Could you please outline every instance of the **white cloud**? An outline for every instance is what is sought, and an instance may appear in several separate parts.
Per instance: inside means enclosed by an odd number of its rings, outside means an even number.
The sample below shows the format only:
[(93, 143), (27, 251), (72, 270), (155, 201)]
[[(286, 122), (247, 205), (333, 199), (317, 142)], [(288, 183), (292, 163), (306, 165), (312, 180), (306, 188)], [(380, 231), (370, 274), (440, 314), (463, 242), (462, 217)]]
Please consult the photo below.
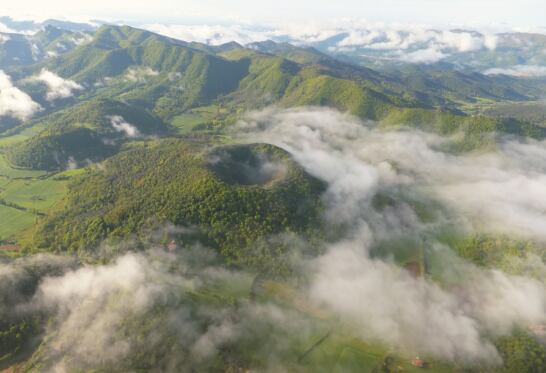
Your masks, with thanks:
[(46, 69), (42, 69), (41, 73), (37, 76), (29, 78), (30, 81), (36, 81), (44, 83), (47, 87), (46, 99), (49, 101), (53, 101), (57, 99), (65, 98), (69, 97), (73, 95), (74, 91), (82, 90), (84, 87), (72, 80), (65, 79)]
[(377, 38), (381, 36), (380, 32), (373, 30), (369, 31), (365, 30), (354, 31), (349, 33), (347, 37), (346, 37), (337, 44), (341, 47), (351, 46), (368, 45), (373, 43)]
[[(388, 131), (376, 129), (373, 124), (331, 110), (311, 108), (282, 111), (272, 109), (252, 114), (239, 124), (244, 140), (251, 142), (262, 141), (277, 145), (289, 151), (308, 172), (329, 184), (325, 196), (327, 222), (352, 227), (343, 240), (330, 246), (327, 254), (317, 259), (311, 266), (310, 296), (320, 304), (326, 305), (364, 339), (378, 340), (411, 353), (424, 352), (450, 360), (499, 362), (499, 357), (488, 336), (509, 334), (514, 326), (524, 327), (546, 322), (546, 288), (544, 283), (536, 279), (518, 276), (509, 276), (499, 271), (481, 269), (458, 258), (446, 247), (435, 242), (431, 235), (442, 225), (467, 232), (477, 230), (546, 242), (546, 147), (546, 142), (504, 140), (496, 152), (456, 155), (440, 150), (447, 140), (438, 136), (415, 131)], [(415, 245), (423, 245), (446, 266), (440, 270), (442, 288), (430, 281), (413, 277), (392, 263), (371, 259), (367, 251), (375, 243), (400, 237), (415, 237), (426, 237)], [(407, 194), (425, 204), (440, 202), (447, 209), (434, 222), (423, 223), (409, 205), (401, 203), (380, 211), (374, 208), (373, 200), (379, 193), (396, 196)]]
[(445, 58), (450, 55), (444, 53), (440, 51), (434, 47), (426, 49), (421, 49), (410, 53), (404, 54), (399, 58), (405, 62), (414, 63), (425, 63), (423, 64), (433, 63), (437, 62)]
[(23, 120), (28, 119), (38, 111), (42, 109), (38, 103), (34, 102), (30, 96), (13, 85), (10, 77), (2, 70), (0, 70), (0, 116), (11, 116)]
[(113, 116), (111, 117), (110, 118), (112, 127), (117, 131), (122, 133), (126, 136), (130, 138), (140, 137), (140, 133), (136, 127), (132, 125), (125, 121), (123, 117), (119, 116)]
[(13, 30), (8, 27), (4, 24), (0, 22), (0, 32), (3, 33), (14, 33), (17, 32)]
[(443, 31), (437, 38), (439, 43), (443, 44), (446, 48), (450, 48), (455, 49), (460, 52), (467, 52), (482, 49), (484, 44), (484, 40), (482, 36), (477, 37), (468, 32), (461, 32)]
[(268, 40), (267, 34), (250, 29), (240, 25), (176, 25), (150, 24), (143, 26), (148, 30), (177, 39), (185, 41), (193, 41), (213, 45), (220, 45), (225, 43), (234, 41), (243, 44), (259, 41)]
[(381, 52), (385, 54), (405, 51), (403, 60), (409, 60), (414, 63), (424, 63), (435, 62), (455, 53), (463, 53), (488, 49), (493, 51), (498, 43), (497, 35), (486, 32), (442, 30), (423, 25), (405, 24), (372, 23), (361, 21), (349, 21), (345, 22), (329, 22), (286, 23), (262, 27), (255, 27), (248, 25), (173, 25), (151, 24), (142, 26), (152, 31), (178, 39), (188, 41), (194, 41), (214, 45), (235, 41), (243, 45), (270, 39), (276, 41), (287, 41), (296, 45), (306, 45), (325, 42), (329, 38), (346, 35), (338, 41), (328, 46), (328, 50), (332, 52), (355, 52), (358, 48)]
[(82, 45), (91, 41), (93, 38), (91, 34), (84, 33), (80, 33), (76, 35), (70, 40), (76, 45)]
[(9, 36), (4, 34), (0, 34), (0, 45), (1, 45), (10, 40), (10, 37)]
[(490, 35), (485, 35), (484, 40), (484, 46), (490, 50), (495, 50), (498, 44), (499, 40), (498, 36), (489, 34)]
[(546, 76), (546, 66), (528, 65), (516, 65), (509, 68), (492, 68), (485, 71), (484, 74), (489, 75), (505, 75), (519, 77), (542, 77)]
[(154, 70), (149, 67), (140, 68), (136, 67), (131, 67), (127, 69), (125, 77), (127, 81), (139, 83), (146, 83), (148, 77), (154, 77), (159, 75), (159, 72)]
[(339, 208), (332, 213), (338, 221), (344, 217), (349, 221), (355, 221), (365, 209), (355, 199), (367, 202), (378, 189), (413, 188), (426, 191), (430, 198), (438, 198), (464, 218), (487, 230), (526, 236), (546, 242), (546, 189), (542, 187), (546, 182), (546, 141), (501, 141), (496, 152), (455, 156), (436, 149), (449, 140), (438, 136), (414, 131), (379, 131), (365, 125), (356, 119), (330, 110), (313, 109), (258, 113), (248, 118), (246, 126), (252, 128), (267, 125), (268, 131), (253, 135), (258, 139), (278, 145), (288, 150), (313, 174), (331, 183), (331, 199)]

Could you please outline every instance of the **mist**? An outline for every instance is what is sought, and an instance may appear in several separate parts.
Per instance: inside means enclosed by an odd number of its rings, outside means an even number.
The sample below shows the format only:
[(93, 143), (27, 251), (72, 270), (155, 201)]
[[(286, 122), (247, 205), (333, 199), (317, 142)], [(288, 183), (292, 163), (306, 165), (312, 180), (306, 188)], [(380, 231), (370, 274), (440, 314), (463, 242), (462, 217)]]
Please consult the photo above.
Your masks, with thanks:
[[(451, 139), (410, 129), (387, 130), (334, 110), (315, 108), (285, 110), (273, 108), (249, 114), (237, 124), (235, 134), (240, 142), (274, 144), (288, 151), (305, 170), (328, 185), (323, 197), (325, 236), (322, 255), (312, 258), (296, 255), (302, 241), (287, 236), (281, 239), (295, 248), (291, 260), (300, 282), (295, 285), (299, 307), (273, 300), (256, 302), (248, 291), (258, 275), (250, 270), (227, 268), (217, 254), (199, 244), (183, 245), (174, 253), (168, 253), (160, 244), (149, 244), (144, 252), (128, 252), (104, 265), (75, 265), (72, 260), (53, 257), (57, 263), (68, 260), (55, 271), (40, 272), (31, 291), (19, 296), (11, 290), (26, 277), (17, 261), (0, 264), (0, 296), (10, 301), (0, 311), (14, 320), (19, 315), (47, 315), (46, 342), (35, 354), (32, 361), (47, 371), (117, 367), (128, 370), (182, 371), (211, 369), (219, 359), (234, 369), (245, 365), (233, 357), (244, 356), (248, 346), (252, 346), (252, 361), (266, 361), (264, 371), (290, 371), (313, 337), (337, 332), (385, 346), (386, 350), (404, 356), (424, 355), (465, 366), (496, 365), (503, 363), (493, 341), (500, 336), (546, 322), (546, 268), (539, 254), (514, 259), (515, 267), (526, 269), (511, 275), (498, 269), (479, 267), (460, 258), (438, 235), (447, 230), (464, 236), (478, 232), (505, 234), (535, 242), (541, 248), (546, 240), (546, 142), (527, 139), (500, 138), (496, 149), (457, 154), (448, 151)], [(441, 269), (418, 277), (396, 263), (392, 254), (374, 255), (394, 239), (422, 249)], [(426, 219), (416, 206), (433, 211)], [(378, 208), (378, 196), (391, 202)], [(168, 226), (170, 231), (185, 232), (186, 228)], [(43, 256), (25, 260), (44, 261)]]
[[(328, 307), (344, 321), (355, 326), (363, 340), (377, 340), (404, 351), (425, 353), (451, 361), (499, 363), (499, 357), (490, 339), (492, 335), (509, 334), (514, 328), (543, 323), (546, 319), (546, 286), (539, 278), (510, 276), (498, 270), (479, 268), (457, 257), (448, 247), (436, 241), (436, 233), (445, 228), (465, 234), (483, 231), (534, 240), (542, 246), (546, 239), (546, 171), (545, 167), (546, 143), (527, 139), (501, 139), (496, 150), (456, 155), (444, 150), (450, 139), (409, 129), (391, 131), (380, 129), (376, 125), (329, 109), (311, 108), (284, 110), (272, 109), (252, 114), (239, 124), (242, 140), (263, 141), (285, 148), (311, 174), (327, 182), (329, 186), (324, 196), (327, 207), (325, 218), (331, 225), (349, 227), (343, 239), (328, 245), (327, 254), (311, 261), (309, 273), (312, 280), (308, 289), (311, 299)], [(422, 245), (445, 264), (437, 283), (412, 276), (393, 262), (371, 259), (370, 248), (394, 237), (406, 237), (408, 245)], [(438, 210), (433, 220), (424, 222), (411, 204), (403, 201), (415, 201)], [(374, 207), (374, 196), (390, 195), (399, 202), (381, 211)]]

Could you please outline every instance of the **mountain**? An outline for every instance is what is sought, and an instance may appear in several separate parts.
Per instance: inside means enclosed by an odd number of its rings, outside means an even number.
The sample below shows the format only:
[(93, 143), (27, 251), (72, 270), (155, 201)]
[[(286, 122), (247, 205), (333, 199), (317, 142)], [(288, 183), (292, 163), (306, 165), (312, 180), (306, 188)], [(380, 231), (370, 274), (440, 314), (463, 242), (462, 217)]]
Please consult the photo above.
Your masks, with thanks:
[(14, 33), (0, 33), (0, 69), (12, 69), (22, 65), (29, 65), (48, 58), (70, 51), (80, 44), (86, 41), (89, 37), (88, 32), (71, 31), (48, 25), (31, 35), (26, 35)]
[[(126, 26), (103, 26), (86, 42), (60, 55), (32, 65), (19, 67), (15, 72), (21, 82), (45, 69), (59, 75), (61, 81), (72, 81), (86, 89), (75, 92), (73, 98), (53, 105), (42, 99), (39, 103), (47, 109), (20, 129), (35, 126), (45, 129), (40, 135), (13, 146), (7, 154), (12, 163), (21, 167), (31, 167), (51, 170), (66, 167), (72, 159), (76, 164), (103, 159), (119, 150), (113, 143), (123, 136), (121, 131), (116, 131), (111, 123), (113, 116), (119, 116), (143, 136), (164, 134), (188, 127), (185, 121), (190, 118), (196, 129), (219, 132), (237, 120), (237, 113), (274, 104), (284, 107), (313, 106), (327, 106), (387, 125), (417, 125), (445, 133), (472, 128), (472, 137), (464, 137), (465, 149), (481, 145), (485, 134), (491, 130), (532, 134), (541, 138), (544, 130), (514, 120), (467, 117), (461, 112), (461, 103), (474, 103), (483, 100), (528, 100), (530, 93), (526, 86), (508, 77), (494, 79), (477, 73), (465, 73), (445, 67), (434, 70), (416, 67), (381, 73), (335, 60), (314, 50), (269, 42), (254, 45), (252, 49), (235, 44), (213, 48), (187, 43)], [(44, 46), (71, 35), (54, 28), (48, 28), (34, 37)], [(66, 139), (82, 152), (74, 152), (75, 148), (65, 148)], [(144, 123), (158, 123), (154, 130)], [(28, 91), (37, 99), (40, 91)], [(95, 145), (84, 151), (86, 142)], [(58, 152), (51, 152), (52, 147), (59, 147)], [(85, 104), (74, 105), (79, 100)], [(125, 140), (132, 139), (125, 133)]]
[(250, 49), (279, 56), (292, 61), (302, 64), (319, 63), (331, 60), (331, 57), (311, 47), (297, 47), (285, 42), (283, 43), (278, 43), (268, 39), (267, 41), (250, 43), (245, 46)]
[(113, 154), (119, 150), (119, 143), (127, 139), (163, 135), (167, 133), (167, 127), (161, 120), (142, 108), (128, 105), (118, 101), (102, 99), (97, 99), (83, 103), (46, 117), (38, 124), (47, 129), (38, 135), (29, 139), (12, 148), (7, 154), (8, 158), (12, 163), (21, 167), (48, 170), (63, 169), (101, 160)]
[(341, 30), (337, 33), (320, 40), (300, 40), (296, 37), (289, 37), (279, 41), (307, 45), (335, 58), (376, 69), (390, 68), (409, 64), (426, 65), (441, 62), (452, 64), (463, 69), (467, 68), (479, 73), (492, 68), (508, 68), (516, 65), (531, 66), (546, 66), (544, 50), (546, 36), (542, 34), (517, 32), (485, 33), (467, 29), (453, 29), (447, 30), (394, 26), (389, 30), (369, 28), (353, 29), (347, 32)]
[(15, 19), (8, 16), (0, 16), (0, 23), (9, 29), (19, 33), (29, 33), (34, 32), (46, 27), (50, 26), (68, 31), (77, 32), (82, 32), (93, 31), (97, 28), (94, 24), (53, 19), (48, 19), (41, 21)]
[(217, 147), (211, 152), (204, 151), (201, 147), (177, 140), (163, 140), (135, 147), (107, 161), (102, 168), (96, 169), (71, 187), (64, 209), (49, 217), (40, 227), (35, 246), (44, 248), (56, 247), (60, 250), (79, 253), (92, 252), (100, 242), (108, 238), (117, 241), (130, 240), (133, 234), (150, 230), (167, 223), (194, 228), (199, 240), (217, 249), (231, 262), (270, 271), (283, 271), (282, 243), (277, 250), (263, 249), (268, 237), (289, 232), (302, 235), (311, 234), (318, 224), (321, 205), (319, 197), (324, 188), (322, 183), (308, 174), (281, 149), (267, 145), (244, 145)]
[(6, 67), (18, 64), (30, 64), (35, 62), (34, 56), (32, 50), (32, 45), (26, 36), (20, 34), (6, 33), (0, 33), (0, 67)]

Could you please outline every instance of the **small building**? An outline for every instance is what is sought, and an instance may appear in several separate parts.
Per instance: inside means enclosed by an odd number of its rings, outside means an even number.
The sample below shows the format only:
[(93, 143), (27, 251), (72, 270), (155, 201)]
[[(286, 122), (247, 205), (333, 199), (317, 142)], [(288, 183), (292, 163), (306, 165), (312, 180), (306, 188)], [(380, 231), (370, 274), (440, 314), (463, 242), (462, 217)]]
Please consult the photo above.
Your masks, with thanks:
[(167, 246), (167, 250), (172, 253), (176, 251), (178, 247), (176, 242), (177, 241), (173, 240), (172, 241), (171, 240)]
[(426, 362), (422, 359), (418, 357), (420, 356), (416, 356), (413, 360), (412, 358), (411, 364), (416, 367), (421, 368), (425, 368), (426, 366)]
[(533, 334), (539, 337), (546, 337), (546, 324), (539, 324), (535, 325), (532, 325), (528, 327), (528, 330)]

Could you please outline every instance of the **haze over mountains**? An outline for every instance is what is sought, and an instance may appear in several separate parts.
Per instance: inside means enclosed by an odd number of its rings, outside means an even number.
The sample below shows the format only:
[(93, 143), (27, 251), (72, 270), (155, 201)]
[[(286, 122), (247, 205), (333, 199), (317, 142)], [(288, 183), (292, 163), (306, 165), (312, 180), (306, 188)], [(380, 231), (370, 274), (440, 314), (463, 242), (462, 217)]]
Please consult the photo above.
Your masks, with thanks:
[(0, 369), (30, 372), (363, 372), (542, 373), (546, 366), (546, 38), (542, 33), (499, 32), (356, 23), (322, 28), (311, 25), (279, 28), (232, 25), (215, 26), (147, 24), (133, 26), (48, 20), (39, 22), (0, 17)]

